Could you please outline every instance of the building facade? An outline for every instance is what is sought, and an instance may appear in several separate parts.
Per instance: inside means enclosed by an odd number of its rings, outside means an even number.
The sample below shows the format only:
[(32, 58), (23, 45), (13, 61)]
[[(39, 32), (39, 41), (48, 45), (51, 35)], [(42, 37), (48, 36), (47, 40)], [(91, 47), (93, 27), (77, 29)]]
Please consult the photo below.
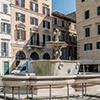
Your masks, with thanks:
[(11, 0), (11, 19), (12, 23), (11, 27), (12, 31), (12, 56), (13, 66), (17, 66), (18, 65), (20, 60), (29, 59), (33, 60), (42, 59), (51, 59), (52, 57), (52, 50), (47, 48), (46, 47), (45, 45), (46, 41), (50, 41), (52, 37), (52, 21), (51, 14), (52, 4), (51, 0)]
[(77, 12), (76, 10), (77, 18), (77, 28), (78, 36), (77, 34), (78, 39), (77, 41), (78, 49), (77, 47), (78, 53), (78, 59), (82, 60), (83, 62), (87, 64), (86, 69), (90, 71), (99, 71), (100, 63), (100, 0), (76, 0), (76, 4)]
[[(61, 59), (68, 60), (76, 60), (77, 58), (77, 47), (76, 42), (77, 44), (76, 39), (77, 39), (76, 36), (77, 38), (76, 25), (76, 18), (75, 20), (73, 16), (71, 16), (72, 14), (64, 15), (64, 14), (58, 12), (54, 12), (52, 13), (53, 17), (53, 30), (56, 28), (58, 28), (60, 31), (61, 32), (60, 41), (64, 41), (69, 45), (67, 47), (62, 49), (62, 54)], [(76, 14), (74, 13), (73, 13), (74, 16)]]
[(0, 0), (0, 73), (1, 75), (8, 74), (10, 72), (11, 68), (10, 69), (11, 63), (11, 56), (12, 58), (11, 53), (11, 19), (10, 4), (10, 0)]

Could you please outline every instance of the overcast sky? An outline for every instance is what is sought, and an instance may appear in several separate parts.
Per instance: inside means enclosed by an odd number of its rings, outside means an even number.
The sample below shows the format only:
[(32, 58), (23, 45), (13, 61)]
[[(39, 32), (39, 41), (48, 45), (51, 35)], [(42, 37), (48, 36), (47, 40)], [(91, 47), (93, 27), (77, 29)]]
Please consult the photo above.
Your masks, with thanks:
[(77, 0), (52, 0), (53, 2), (53, 11), (58, 11), (62, 13), (66, 14), (76, 11), (76, 6), (75, 8), (76, 4), (75, 1)]

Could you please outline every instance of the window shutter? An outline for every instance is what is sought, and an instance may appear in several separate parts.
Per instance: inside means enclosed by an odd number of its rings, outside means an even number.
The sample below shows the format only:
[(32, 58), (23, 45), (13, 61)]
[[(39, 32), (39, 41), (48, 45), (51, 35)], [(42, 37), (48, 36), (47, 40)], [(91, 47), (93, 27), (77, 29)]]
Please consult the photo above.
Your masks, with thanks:
[(18, 30), (16, 29), (14, 33), (14, 39), (17, 40), (18, 38)]
[(15, 0), (15, 4), (18, 5), (18, 0)]
[(92, 50), (92, 44), (90, 44), (90, 50)]
[(50, 22), (48, 22), (48, 29), (50, 29)]
[(1, 23), (1, 32), (3, 32), (3, 23)]
[(32, 24), (32, 17), (30, 17), (30, 24)]
[(26, 31), (24, 31), (24, 40), (26, 40)]
[(36, 24), (38, 27), (38, 19), (36, 17)]
[(11, 25), (9, 24), (7, 24), (7, 33), (10, 34), (11, 32)]
[(45, 44), (45, 35), (43, 35), (43, 47)]
[(21, 35), (20, 33), (21, 37), (21, 38), (23, 41), (26, 40), (26, 31), (22, 30), (21, 31)]
[(43, 28), (45, 28), (45, 21), (43, 21)]
[(16, 11), (16, 22), (18, 19), (18, 13)]
[(48, 36), (48, 41), (52, 40), (51, 39), (51, 36), (49, 34)]
[(36, 4), (36, 12), (38, 12), (38, 4)]
[(17, 30), (16, 36), (16, 40), (20, 39), (20, 30)]
[(39, 45), (39, 34), (37, 34), (37, 45)]
[(45, 7), (43, 5), (42, 10), (43, 14), (45, 14)]
[(30, 9), (33, 10), (33, 7), (31, 6), (33, 6), (31, 1), (30, 3)]
[(6, 56), (8, 56), (9, 52), (8, 43), (6, 43)]
[(4, 56), (4, 42), (1, 42), (1, 55)]
[(48, 7), (48, 17), (50, 14), (50, 9)]
[(24, 23), (25, 21), (25, 15), (22, 15), (22, 19)]
[(23, 0), (22, 5), (22, 7), (25, 7), (25, 0)]

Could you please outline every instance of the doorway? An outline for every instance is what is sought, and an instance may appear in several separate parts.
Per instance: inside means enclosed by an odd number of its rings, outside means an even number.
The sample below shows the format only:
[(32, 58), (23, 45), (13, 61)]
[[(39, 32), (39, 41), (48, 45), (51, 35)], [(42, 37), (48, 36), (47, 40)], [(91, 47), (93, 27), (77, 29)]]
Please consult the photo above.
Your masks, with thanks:
[(9, 62), (4, 62), (4, 75), (9, 74)]

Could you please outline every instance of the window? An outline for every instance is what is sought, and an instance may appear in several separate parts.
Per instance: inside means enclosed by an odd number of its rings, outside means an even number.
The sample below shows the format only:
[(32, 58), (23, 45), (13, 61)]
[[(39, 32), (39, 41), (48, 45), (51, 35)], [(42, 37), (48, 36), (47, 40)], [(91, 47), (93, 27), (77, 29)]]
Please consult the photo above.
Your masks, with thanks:
[(31, 17), (30, 19), (30, 23), (31, 25), (35, 25), (38, 26), (38, 19), (34, 17)]
[(97, 44), (97, 49), (100, 49), (100, 42), (97, 42), (96, 46)]
[(11, 30), (11, 25), (7, 23), (1, 23), (1, 32), (4, 33), (10, 34)]
[(67, 58), (67, 48), (63, 48), (61, 49), (62, 53), (62, 54), (60, 58), (63, 60), (66, 60)]
[(30, 9), (33, 11), (38, 12), (38, 4), (34, 2), (30, 2)]
[(26, 31), (22, 29), (17, 29), (15, 35), (15, 39), (18, 40), (22, 40), (22, 41), (26, 40)]
[(6, 15), (8, 12), (8, 5), (7, 4), (3, 4), (3, 11)]
[(64, 21), (62, 21), (62, 27), (66, 26), (65, 25)]
[(9, 51), (8, 48), (8, 43), (6, 42), (1, 42), (1, 56), (5, 57), (8, 56), (9, 53), (7, 52)]
[(30, 44), (31, 42), (31, 45), (39, 45), (39, 34), (37, 33), (32, 33), (31, 40)]
[(84, 2), (86, 0), (81, 0), (81, 2)]
[(100, 35), (100, 25), (97, 26), (98, 30), (98, 35)]
[(43, 45), (45, 45), (46, 41), (50, 41), (51, 40), (51, 36), (49, 35), (44, 34), (43, 37)]
[(85, 12), (85, 19), (88, 19), (90, 17), (89, 13), (90, 15), (89, 10), (88, 10), (86, 11)]
[(43, 21), (43, 28), (51, 29), (50, 28), (50, 22), (46, 21)]
[(17, 6), (24, 7), (25, 7), (25, 0), (15, 0)]
[(61, 31), (60, 40), (61, 41), (65, 41), (66, 40), (65, 31)]
[(54, 18), (54, 24), (57, 25), (57, 18)]
[(100, 6), (98, 7), (97, 8), (97, 15), (100, 15)]
[(43, 7), (43, 14), (47, 15), (48, 17), (50, 14), (50, 9), (46, 7)]
[(85, 37), (89, 37), (90, 35), (90, 28), (86, 28), (85, 31)]
[(20, 13), (16, 13), (16, 21), (26, 22), (25, 21), (25, 15)]
[(90, 50), (92, 50), (92, 43), (89, 43), (84, 45), (84, 49), (85, 51)]

